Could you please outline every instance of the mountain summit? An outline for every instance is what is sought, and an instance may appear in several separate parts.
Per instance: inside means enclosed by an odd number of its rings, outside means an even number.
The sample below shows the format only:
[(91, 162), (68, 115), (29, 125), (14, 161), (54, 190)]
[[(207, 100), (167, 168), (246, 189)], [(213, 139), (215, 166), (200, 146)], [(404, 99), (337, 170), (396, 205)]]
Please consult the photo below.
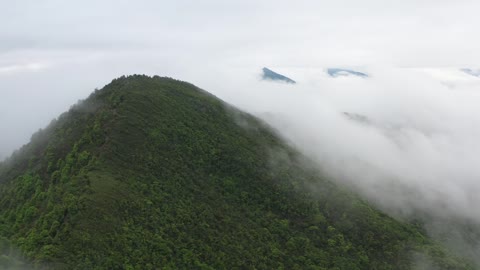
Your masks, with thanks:
[(368, 74), (360, 72), (354, 70), (338, 68), (328, 68), (327, 71), (328, 75), (335, 78), (338, 77), (344, 77), (353, 76), (357, 77), (366, 78), (368, 77)]
[(480, 69), (476, 70), (468, 68), (461, 68), (463, 69), (459, 69), (463, 72), (467, 74), (475, 77), (479, 77), (480, 79)]
[(265, 67), (262, 70), (263, 73), (262, 78), (264, 80), (270, 80), (274, 81), (283, 82), (291, 84), (295, 84), (296, 82), (293, 80), (285, 76), (275, 72)]
[(33, 135), (31, 141), (0, 166), (0, 266), (4, 269), (21, 265), (20, 261), (38, 268), (53, 269), (412, 269), (419, 260), (428, 262), (437, 269), (469, 269), (468, 265), (428, 238), (415, 226), (399, 222), (379, 212), (349, 192), (319, 175), (299, 154), (284, 143), (262, 122), (226, 104), (212, 95), (188, 83), (168, 78), (135, 75), (118, 78), (63, 114), (46, 128)]

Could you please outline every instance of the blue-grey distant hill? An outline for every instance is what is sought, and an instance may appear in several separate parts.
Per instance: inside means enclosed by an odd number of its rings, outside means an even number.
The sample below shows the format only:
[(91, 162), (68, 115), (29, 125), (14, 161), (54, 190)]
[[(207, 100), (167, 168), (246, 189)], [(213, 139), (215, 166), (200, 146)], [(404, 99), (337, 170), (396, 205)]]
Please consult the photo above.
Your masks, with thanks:
[(334, 68), (330, 68), (326, 70), (330, 77), (350, 76), (355, 76), (365, 78), (369, 77), (368, 76), (368, 75), (364, 73), (348, 69)]
[(480, 78), (480, 70), (475, 70), (468, 68), (461, 68), (463, 69), (459, 69), (463, 72), (469, 75), (473, 76), (478, 77)]
[(297, 83), (295, 81), (285, 76), (275, 72), (265, 67), (261, 70), (263, 71), (262, 78), (264, 80), (269, 80), (283, 82), (293, 84)]

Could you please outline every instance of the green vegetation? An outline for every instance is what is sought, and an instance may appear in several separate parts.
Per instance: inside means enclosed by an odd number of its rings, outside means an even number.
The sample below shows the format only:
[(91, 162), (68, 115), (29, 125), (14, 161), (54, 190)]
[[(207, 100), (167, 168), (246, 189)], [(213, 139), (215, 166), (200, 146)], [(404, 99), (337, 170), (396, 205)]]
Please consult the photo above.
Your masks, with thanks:
[[(0, 253), (0, 265), (19, 265), (20, 258), (39, 268), (66, 269), (379, 269), (412, 269), (419, 257), (440, 269), (472, 269), (466, 263), (427, 238), (417, 227), (399, 222), (377, 211), (351, 193), (320, 177), (317, 171), (304, 168), (301, 156), (278, 139), (271, 130), (254, 118), (228, 106), (213, 96), (187, 83), (166, 78), (135, 75), (117, 79), (72, 108), (32, 137), (32, 141), (0, 166)], [(13, 252), (12, 243), (23, 253)]]

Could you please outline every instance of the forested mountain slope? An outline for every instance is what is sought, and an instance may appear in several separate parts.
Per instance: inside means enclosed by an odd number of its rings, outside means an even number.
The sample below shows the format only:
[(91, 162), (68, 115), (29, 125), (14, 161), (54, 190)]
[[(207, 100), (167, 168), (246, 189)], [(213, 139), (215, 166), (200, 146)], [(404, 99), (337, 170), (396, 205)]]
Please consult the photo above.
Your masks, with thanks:
[(417, 227), (401, 223), (379, 212), (354, 195), (305, 166), (302, 157), (283, 142), (264, 124), (190, 84), (168, 78), (135, 75), (116, 79), (75, 106), (32, 137), (32, 141), (0, 165), (0, 255), (0, 267), (21, 266), (20, 260), (40, 268), (63, 269), (377, 269), (412, 269), (429, 264), (439, 269), (472, 269), (466, 263), (430, 240)]

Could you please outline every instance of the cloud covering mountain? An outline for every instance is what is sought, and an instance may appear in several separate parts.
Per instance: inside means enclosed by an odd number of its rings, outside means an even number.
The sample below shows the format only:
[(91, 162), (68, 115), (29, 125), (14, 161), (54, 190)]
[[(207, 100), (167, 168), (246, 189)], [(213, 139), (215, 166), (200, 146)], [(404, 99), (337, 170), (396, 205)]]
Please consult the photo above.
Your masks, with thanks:
[[(313, 159), (334, 177), (360, 190), (364, 196), (395, 213), (409, 213), (418, 210), (480, 222), (479, 199), (477, 195), (480, 190), (478, 159), (480, 127), (480, 87), (478, 78), (461, 71), (460, 67), (476, 67), (480, 61), (480, 40), (478, 33), (480, 2), (468, 0), (454, 1), (401, 1), (387, 4), (380, 0), (320, 2), (300, 0), (293, 6), (285, 1), (238, 1), (234, 3), (215, 0), (194, 3), (184, 0), (167, 3), (155, 1), (85, 1), (72, 3), (56, 0), (38, 2), (24, 1), (5, 3), (0, 11), (0, 125), (2, 132), (0, 143), (0, 159), (27, 141), (33, 132), (46, 125), (56, 116), (77, 100), (86, 96), (94, 89), (123, 74), (141, 73), (174, 77), (195, 83), (233, 104), (261, 117), (276, 128), (281, 135)], [(258, 69), (265, 65), (300, 82), (295, 87), (258, 81)], [(360, 67), (373, 77), (364, 80), (347, 77), (341, 80), (330, 78), (324, 69), (338, 66)], [(375, 124), (362, 125), (345, 117), (344, 112), (363, 115)]]

